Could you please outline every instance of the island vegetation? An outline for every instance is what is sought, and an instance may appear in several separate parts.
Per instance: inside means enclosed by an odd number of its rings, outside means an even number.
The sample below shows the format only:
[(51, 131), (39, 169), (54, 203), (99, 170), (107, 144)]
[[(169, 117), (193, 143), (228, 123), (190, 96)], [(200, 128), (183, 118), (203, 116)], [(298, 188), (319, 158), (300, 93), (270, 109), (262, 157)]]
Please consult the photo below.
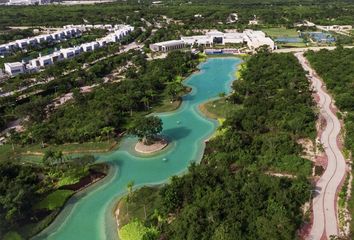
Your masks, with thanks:
[[(127, 197), (121, 200), (118, 206), (120, 210), (118, 218), (123, 232), (129, 229), (140, 236), (136, 238), (127, 237), (122, 240), (139, 239), (154, 239), (158, 236), (165, 239), (231, 239), (277, 239), (294, 239), (304, 219), (301, 207), (309, 199), (311, 186), (307, 178), (311, 172), (311, 161), (301, 158), (302, 148), (296, 141), (301, 138), (315, 139), (315, 120), (314, 105), (309, 88), (309, 84), (301, 67), (294, 56), (290, 54), (271, 54), (265, 51), (250, 57), (240, 75), (240, 79), (233, 83), (234, 92), (227, 100), (235, 106), (222, 126), (225, 131), (207, 143), (206, 152), (200, 165), (191, 164), (186, 175), (172, 177), (170, 183), (158, 188), (145, 187), (130, 193)], [(294, 178), (272, 176), (274, 172), (291, 174)]]

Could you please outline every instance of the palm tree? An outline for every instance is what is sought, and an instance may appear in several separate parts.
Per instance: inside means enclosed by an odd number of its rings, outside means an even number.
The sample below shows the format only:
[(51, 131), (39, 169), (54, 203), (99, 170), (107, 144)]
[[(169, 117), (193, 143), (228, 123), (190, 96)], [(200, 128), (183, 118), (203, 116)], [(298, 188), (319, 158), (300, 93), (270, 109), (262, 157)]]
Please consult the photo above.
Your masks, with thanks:
[(108, 139), (110, 138), (109, 136), (114, 132), (114, 128), (112, 127), (105, 127), (101, 129), (101, 133), (102, 135), (106, 135), (107, 140)]
[(141, 101), (143, 102), (146, 110), (149, 109), (149, 98), (145, 97), (143, 97)]

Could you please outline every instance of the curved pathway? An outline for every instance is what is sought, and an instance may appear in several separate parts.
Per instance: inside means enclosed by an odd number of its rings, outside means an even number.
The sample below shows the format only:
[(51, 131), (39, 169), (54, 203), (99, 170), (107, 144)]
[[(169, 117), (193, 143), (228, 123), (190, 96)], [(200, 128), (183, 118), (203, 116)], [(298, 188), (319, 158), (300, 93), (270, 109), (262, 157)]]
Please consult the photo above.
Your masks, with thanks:
[(309, 72), (309, 78), (312, 82), (312, 86), (318, 94), (320, 98), (319, 104), (321, 115), (326, 119), (326, 126), (320, 138), (320, 142), (323, 144), (328, 160), (327, 168), (321, 177), (316, 183), (312, 205), (313, 205), (313, 224), (309, 235), (309, 239), (318, 240), (324, 237), (329, 239), (331, 235), (338, 235), (339, 233), (338, 227), (337, 204), (337, 197), (336, 192), (340, 187), (341, 183), (345, 176), (346, 168), (346, 163), (338, 145), (337, 139), (341, 129), (340, 122), (335, 114), (331, 111), (332, 99), (330, 95), (322, 89), (322, 82), (303, 55), (303, 53), (296, 53), (295, 55), (298, 59), (304, 69)]

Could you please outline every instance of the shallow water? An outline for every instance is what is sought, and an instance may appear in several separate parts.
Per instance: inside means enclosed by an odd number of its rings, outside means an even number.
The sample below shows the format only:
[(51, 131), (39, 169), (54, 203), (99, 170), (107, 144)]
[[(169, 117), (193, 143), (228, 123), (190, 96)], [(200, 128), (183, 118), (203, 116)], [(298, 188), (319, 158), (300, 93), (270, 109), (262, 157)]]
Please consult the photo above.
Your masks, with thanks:
[(276, 42), (289, 43), (300, 43), (304, 41), (302, 38), (296, 37), (279, 37), (275, 39)]
[(191, 162), (200, 162), (205, 148), (204, 142), (216, 129), (218, 123), (202, 116), (198, 109), (198, 105), (213, 98), (217, 98), (220, 92), (230, 93), (231, 89), (231, 84), (234, 79), (234, 73), (241, 60), (237, 58), (211, 58), (199, 66), (200, 72), (193, 74), (183, 83), (193, 88), (192, 92), (183, 97), (183, 103), (178, 110), (170, 113), (156, 114), (163, 120), (163, 133), (172, 141), (164, 151), (154, 156), (142, 157), (133, 152), (133, 148), (137, 140), (136, 138), (124, 138), (118, 150), (106, 155), (100, 155), (98, 161), (111, 164), (110, 172), (105, 179), (81, 192), (73, 196), (53, 223), (34, 239), (87, 240), (117, 239), (117, 233), (113, 213), (113, 209), (119, 197), (126, 193), (126, 186), (129, 181), (134, 181), (136, 187), (166, 182), (171, 176), (183, 173), (187, 169)]

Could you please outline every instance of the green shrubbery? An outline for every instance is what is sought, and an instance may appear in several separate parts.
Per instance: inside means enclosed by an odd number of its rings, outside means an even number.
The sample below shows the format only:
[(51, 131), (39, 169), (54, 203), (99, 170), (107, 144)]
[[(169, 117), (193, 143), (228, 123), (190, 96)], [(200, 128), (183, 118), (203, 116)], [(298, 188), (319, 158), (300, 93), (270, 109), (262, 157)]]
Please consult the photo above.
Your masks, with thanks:
[[(311, 186), (306, 177), (310, 174), (311, 162), (300, 158), (301, 148), (296, 142), (299, 138), (313, 138), (315, 134), (315, 115), (312, 109), (314, 105), (308, 83), (304, 72), (294, 56), (290, 54), (271, 54), (264, 52), (251, 57), (239, 80), (234, 83), (235, 94), (230, 97), (231, 104), (234, 104), (235, 111), (231, 111), (223, 125), (225, 131), (211, 140), (207, 145), (206, 152), (201, 165), (192, 164), (187, 174), (179, 177), (172, 177), (170, 183), (157, 190), (144, 188), (135, 193), (127, 204), (133, 208), (130, 214), (130, 219), (138, 218), (143, 222), (145, 227), (154, 227), (159, 231), (160, 237), (173, 240), (188, 239), (228, 239), (295, 239), (297, 230), (302, 222), (303, 218), (300, 208), (309, 198)], [(274, 177), (266, 173), (272, 171), (285, 172), (297, 175), (294, 179)], [(155, 205), (142, 203), (145, 194), (150, 192)], [(149, 208), (146, 217), (142, 214), (145, 206)], [(242, 108), (237, 104), (243, 104)]]

